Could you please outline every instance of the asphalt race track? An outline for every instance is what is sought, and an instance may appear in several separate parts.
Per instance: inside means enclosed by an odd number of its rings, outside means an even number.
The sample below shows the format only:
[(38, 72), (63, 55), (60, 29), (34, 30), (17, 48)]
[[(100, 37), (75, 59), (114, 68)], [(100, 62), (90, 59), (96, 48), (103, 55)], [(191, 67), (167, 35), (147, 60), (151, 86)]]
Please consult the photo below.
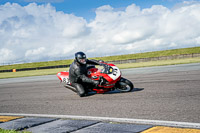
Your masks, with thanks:
[(22, 78), (0, 79), (0, 113), (13, 113), (36, 114), (72, 115), (85, 116), (107, 117), (122, 118), (144, 119), (151, 120), (174, 121), (200, 123), (200, 63), (196, 63), (194, 64), (178, 65), (142, 68), (126, 69), (122, 70), (123, 77), (127, 78), (133, 82), (135, 87), (134, 91), (126, 93), (111, 92), (106, 94), (93, 94), (89, 96), (81, 98), (76, 94), (70, 90), (66, 89), (59, 81), (56, 75), (30, 77)]

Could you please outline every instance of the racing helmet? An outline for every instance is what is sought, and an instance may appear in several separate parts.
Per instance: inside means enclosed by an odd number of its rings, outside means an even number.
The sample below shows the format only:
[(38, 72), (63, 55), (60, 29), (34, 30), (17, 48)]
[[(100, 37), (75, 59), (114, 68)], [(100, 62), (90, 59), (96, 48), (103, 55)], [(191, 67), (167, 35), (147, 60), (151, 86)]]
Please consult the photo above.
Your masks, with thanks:
[(79, 52), (75, 53), (75, 60), (80, 64), (86, 64), (87, 59), (85, 54), (82, 52)]

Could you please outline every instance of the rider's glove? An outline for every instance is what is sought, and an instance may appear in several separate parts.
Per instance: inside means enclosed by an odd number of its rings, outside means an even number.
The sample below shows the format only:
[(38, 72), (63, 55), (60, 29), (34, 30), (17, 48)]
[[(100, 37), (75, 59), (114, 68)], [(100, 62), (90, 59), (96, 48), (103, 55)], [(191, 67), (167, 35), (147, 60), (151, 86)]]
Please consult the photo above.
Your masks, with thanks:
[(97, 80), (93, 80), (93, 84), (95, 85), (96, 88), (98, 86), (100, 82)]
[(102, 63), (99, 65), (104, 67), (104, 68), (108, 67), (108, 65), (103, 63)]
[(104, 61), (102, 60), (98, 60), (99, 63), (104, 63)]
[(103, 63), (101, 63), (100, 66), (105, 66), (105, 64)]

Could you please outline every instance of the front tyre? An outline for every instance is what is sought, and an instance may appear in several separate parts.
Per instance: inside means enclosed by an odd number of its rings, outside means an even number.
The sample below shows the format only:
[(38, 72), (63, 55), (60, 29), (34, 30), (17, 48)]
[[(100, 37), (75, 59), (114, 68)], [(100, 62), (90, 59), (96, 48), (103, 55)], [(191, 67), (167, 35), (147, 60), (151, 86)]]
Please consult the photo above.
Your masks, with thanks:
[(115, 89), (116, 89), (122, 92), (129, 92), (133, 90), (134, 86), (131, 81), (127, 80), (129, 79), (121, 78), (117, 84), (116, 85)]

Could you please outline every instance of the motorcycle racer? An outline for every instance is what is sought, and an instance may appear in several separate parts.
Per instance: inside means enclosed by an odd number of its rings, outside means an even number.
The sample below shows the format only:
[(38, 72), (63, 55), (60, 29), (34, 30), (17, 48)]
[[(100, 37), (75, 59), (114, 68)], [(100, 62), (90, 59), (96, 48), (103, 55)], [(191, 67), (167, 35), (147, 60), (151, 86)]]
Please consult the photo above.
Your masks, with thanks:
[(87, 74), (87, 70), (88, 70), (87, 66), (88, 64), (95, 65), (100, 65), (101, 63), (96, 60), (88, 60), (86, 57), (85, 53), (81, 52), (77, 52), (76, 54), (75, 52), (75, 58), (74, 62), (70, 65), (69, 74), (69, 79), (73, 87), (76, 88), (76, 91), (79, 96), (82, 97), (87, 95), (88, 87), (89, 86), (98, 86), (100, 81), (94, 80), (91, 79), (86, 76)]
[[(64, 83), (64, 87), (65, 87), (75, 92), (81, 97), (85, 96), (90, 92), (95, 92), (98, 94), (103, 94), (110, 91), (116, 90), (120, 92), (128, 92), (133, 91), (134, 87), (133, 83), (129, 80), (123, 77), (121, 72), (119, 68), (115, 65), (111, 63), (107, 63), (103, 61), (99, 60), (88, 60), (83, 52), (77, 52), (75, 55), (75, 59), (73, 63), (71, 64), (70, 69), (69, 71), (65, 71), (59, 72), (57, 74), (58, 79), (62, 82), (59, 83)], [(99, 65), (102, 67), (95, 67), (95, 65)]]

